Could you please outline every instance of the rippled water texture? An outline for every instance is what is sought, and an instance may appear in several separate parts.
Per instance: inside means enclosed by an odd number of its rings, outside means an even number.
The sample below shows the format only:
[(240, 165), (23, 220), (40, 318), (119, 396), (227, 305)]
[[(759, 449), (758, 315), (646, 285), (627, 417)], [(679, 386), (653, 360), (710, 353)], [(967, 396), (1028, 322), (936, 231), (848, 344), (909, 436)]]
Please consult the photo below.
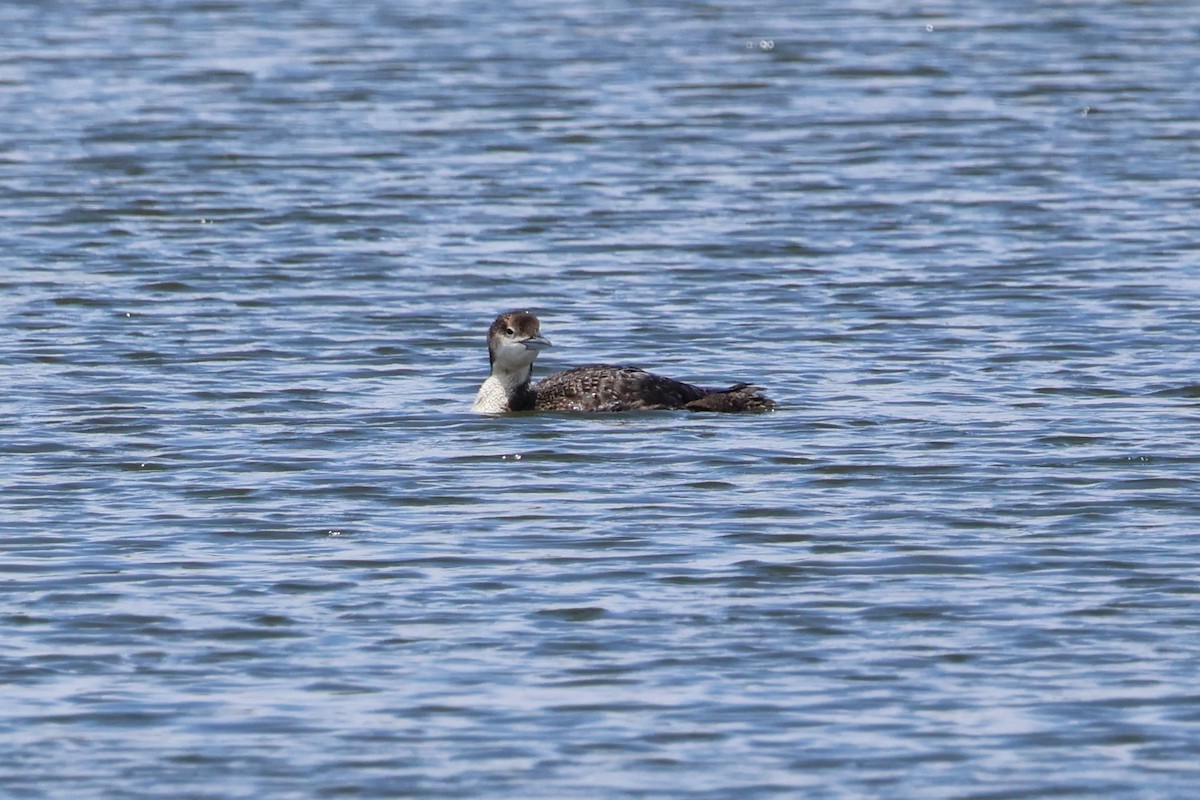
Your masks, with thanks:
[[(16, 798), (1018, 798), (1183, 798), (1200, 786), (1200, 498), (1200, 306), (1200, 11), (1188, 2), (475, 2), (80, 2), (0, 5), (0, 449), (0, 795)], [(556, 347), (540, 356), (541, 372), (596, 361), (631, 363), (701, 384), (754, 380), (784, 406), (773, 415), (469, 415), (487, 365), (482, 335), (496, 312), (531, 307)]]

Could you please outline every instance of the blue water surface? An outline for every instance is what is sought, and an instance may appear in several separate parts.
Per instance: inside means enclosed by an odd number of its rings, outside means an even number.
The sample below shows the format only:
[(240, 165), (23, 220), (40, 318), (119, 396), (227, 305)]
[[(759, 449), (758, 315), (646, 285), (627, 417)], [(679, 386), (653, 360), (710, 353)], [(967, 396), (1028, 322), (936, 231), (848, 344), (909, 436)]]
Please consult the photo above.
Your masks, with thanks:
[[(1186, 798), (1200, 785), (1200, 445), (1200, 246), (1200, 10), (1182, 2), (540, 2), (84, 1), (0, 5), (0, 795), (16, 798)], [(535, 310), (555, 347), (538, 359), (540, 373), (589, 362), (629, 363), (703, 385), (752, 380), (782, 404), (775, 414), (470, 415), (470, 400), (488, 371), (483, 336), (493, 316), (512, 307)]]

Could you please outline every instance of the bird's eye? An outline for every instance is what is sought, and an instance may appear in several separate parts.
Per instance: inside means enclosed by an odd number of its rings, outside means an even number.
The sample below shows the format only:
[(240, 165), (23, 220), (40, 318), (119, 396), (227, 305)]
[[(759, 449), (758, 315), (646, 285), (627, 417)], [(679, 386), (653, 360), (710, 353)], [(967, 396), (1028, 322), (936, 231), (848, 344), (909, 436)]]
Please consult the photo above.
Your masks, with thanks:
[(508, 326), (505, 330), (506, 335), (507, 335), (511, 336), (515, 334), (515, 332), (513, 328)]

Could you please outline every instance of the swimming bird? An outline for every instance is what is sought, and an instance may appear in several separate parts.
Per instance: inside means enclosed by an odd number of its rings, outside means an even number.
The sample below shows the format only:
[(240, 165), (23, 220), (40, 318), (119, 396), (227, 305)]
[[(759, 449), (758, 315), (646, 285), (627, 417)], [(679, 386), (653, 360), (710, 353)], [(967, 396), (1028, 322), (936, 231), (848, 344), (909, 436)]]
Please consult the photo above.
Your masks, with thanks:
[(551, 346), (551, 342), (541, 335), (539, 318), (527, 311), (514, 310), (499, 315), (489, 328), (487, 338), (491, 374), (481, 385), (471, 410), (491, 414), (519, 411), (556, 411), (609, 412), (657, 409), (686, 409), (692, 411), (735, 412), (757, 412), (775, 410), (778, 406), (757, 387), (746, 383), (737, 383), (722, 389), (705, 388), (651, 373), (635, 367), (592, 364), (553, 374), (535, 383), (531, 383), (533, 363), (540, 351)]

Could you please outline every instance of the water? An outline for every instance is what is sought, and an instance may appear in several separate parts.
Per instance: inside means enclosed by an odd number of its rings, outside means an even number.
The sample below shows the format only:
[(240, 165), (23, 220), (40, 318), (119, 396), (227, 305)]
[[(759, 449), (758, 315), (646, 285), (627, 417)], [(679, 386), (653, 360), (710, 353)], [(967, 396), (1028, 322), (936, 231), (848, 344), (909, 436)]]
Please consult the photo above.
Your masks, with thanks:
[[(0, 215), (2, 534), (0, 541), (0, 792), (13, 798), (778, 797), (1187, 797), (1200, 779), (1199, 446), (1197, 209), (1200, 204), (1200, 14), (1187, 2), (478, 4), (126, 2), (13, 3), (0, 7)], [(702, 384), (753, 379), (785, 406), (773, 415), (472, 416), (466, 411), (487, 367), (481, 337), (494, 314), (514, 306), (536, 309), (556, 347), (538, 361), (542, 371), (593, 361), (629, 362)]]

